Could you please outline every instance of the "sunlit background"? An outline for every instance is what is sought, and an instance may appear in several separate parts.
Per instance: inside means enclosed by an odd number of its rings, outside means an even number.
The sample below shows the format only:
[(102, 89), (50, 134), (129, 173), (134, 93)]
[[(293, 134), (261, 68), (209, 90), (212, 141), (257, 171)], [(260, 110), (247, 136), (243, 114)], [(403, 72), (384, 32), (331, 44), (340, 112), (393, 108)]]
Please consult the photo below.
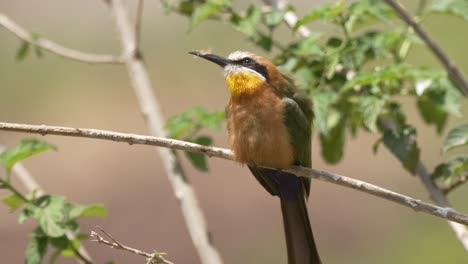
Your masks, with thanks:
[[(41, 138), (57, 146), (58, 152), (49, 152), (27, 160), (24, 164), (47, 192), (63, 195), (73, 201), (81, 203), (104, 203), (110, 211), (106, 219), (91, 218), (81, 222), (83, 231), (88, 232), (100, 225), (125, 244), (147, 251), (157, 250), (167, 253), (167, 258), (176, 263), (200, 263), (185, 227), (179, 207), (154, 148), (79, 138), (31, 135), (0, 131), (0, 143), (11, 146), (26, 137)], [(0, 31), (0, 121), (103, 129), (129, 133), (148, 134), (125, 68), (120, 65), (90, 65), (64, 59), (48, 53), (40, 60), (32, 54), (24, 61), (15, 61), (15, 54), (21, 42), (2, 27)], [(324, 263), (372, 264), (379, 263), (468, 263), (468, 256), (445, 221), (360, 192), (313, 180), (309, 209), (314, 232)], [(247, 50), (273, 57), (260, 51), (226, 24), (208, 21), (189, 33), (187, 17), (165, 13), (159, 1), (145, 1), (142, 42), (143, 54), (161, 107), (167, 118), (199, 104), (212, 111), (223, 109), (228, 99), (228, 93), (219, 68), (188, 55), (187, 51), (210, 48), (223, 56), (234, 50)], [(215, 243), (227, 263), (287, 263), (279, 202), (262, 189), (246, 168), (229, 161), (214, 158), (209, 160), (210, 173), (198, 172), (184, 159), (184, 166), (196, 190)], [(113, 19), (104, 1), (89, 0), (71, 1), (49, 0), (1, 0), (0, 10), (22, 26), (69, 47), (89, 52), (119, 54), (120, 47)], [(382, 147), (376, 156), (371, 151), (377, 137), (361, 131), (357, 138), (348, 140), (343, 161), (333, 167), (322, 162), (316, 134), (313, 141), (313, 166), (370, 182), (392, 190), (428, 201), (428, 195), (418, 179), (408, 174), (396, 159)], [(468, 25), (459, 19), (433, 15), (424, 25), (464, 72), (468, 75), (468, 60), (466, 49), (468, 38)], [(29, 232), (35, 226), (31, 220), (21, 225), (17, 222), (18, 212), (9, 213), (6, 206), (0, 205), (0, 263), (22, 263)], [(430, 169), (448, 157), (442, 155), (440, 149), (442, 140), (433, 127), (426, 127), (416, 110), (415, 102), (408, 100), (405, 105), (411, 122), (417, 125), (423, 161)], [(120, 263), (144, 263), (141, 257), (85, 241), (85, 246), (98, 264), (112, 259)], [(411, 49), (410, 63), (441, 67), (423, 46)], [(465, 185), (449, 196), (455, 208), (468, 213), (468, 189)], [(301, 15), (319, 2), (293, 1)], [(227, 147), (226, 129), (214, 135), (216, 146)], [(468, 104), (465, 99), (463, 110), (465, 118), (449, 119), (448, 128), (467, 120)], [(323, 30), (323, 25), (310, 24), (311, 30)], [(127, 0), (133, 15), (136, 1)], [(285, 28), (282, 33), (285, 39), (292, 39)], [(73, 263), (69, 260), (60, 259), (59, 263)], [(409, 7), (414, 7), (414, 2), (406, 1)], [(237, 5), (247, 6), (247, 1), (243, 1)], [(23, 188), (17, 180), (13, 183)]]

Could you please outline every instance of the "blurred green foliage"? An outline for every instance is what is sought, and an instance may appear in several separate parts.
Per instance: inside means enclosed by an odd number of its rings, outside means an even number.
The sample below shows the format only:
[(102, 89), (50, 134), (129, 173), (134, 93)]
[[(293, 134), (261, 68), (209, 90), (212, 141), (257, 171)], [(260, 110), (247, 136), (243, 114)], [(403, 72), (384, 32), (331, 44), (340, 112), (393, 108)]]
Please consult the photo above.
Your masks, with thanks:
[(43, 195), (37, 195), (37, 189), (26, 195), (12, 185), (8, 176), (16, 163), (34, 155), (49, 150), (55, 150), (56, 148), (46, 142), (33, 139), (25, 139), (16, 145), (3, 151), (0, 155), (0, 162), (6, 170), (7, 177), (0, 177), (0, 189), (6, 189), (12, 193), (0, 200), (13, 211), (23, 207), (18, 219), (19, 223), (22, 223), (28, 219), (33, 219), (39, 224), (33, 231), (25, 253), (25, 263), (30, 264), (41, 264), (47, 252), (48, 245), (55, 249), (50, 259), (49, 263), (55, 263), (59, 256), (70, 257), (79, 257), (78, 250), (80, 247), (80, 241), (88, 238), (88, 235), (80, 233), (80, 228), (77, 220), (82, 217), (86, 217), (97, 216), (102, 218), (106, 216), (107, 210), (104, 206), (99, 204), (85, 205), (78, 204), (67, 200), (62, 196), (45, 194)]

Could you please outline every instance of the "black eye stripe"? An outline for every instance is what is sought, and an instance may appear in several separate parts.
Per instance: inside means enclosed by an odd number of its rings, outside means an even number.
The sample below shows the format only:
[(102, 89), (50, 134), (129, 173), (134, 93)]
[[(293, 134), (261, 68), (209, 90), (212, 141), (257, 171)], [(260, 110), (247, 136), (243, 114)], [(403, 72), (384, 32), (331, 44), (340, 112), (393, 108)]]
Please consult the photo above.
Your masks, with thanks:
[(241, 65), (245, 67), (249, 68), (257, 72), (263, 76), (264, 76), (267, 81), (268, 79), (268, 72), (266, 66), (263, 65), (258, 63), (254, 60), (250, 58), (246, 57), (248, 58), (243, 58), (238, 60), (232, 61), (236, 64)]

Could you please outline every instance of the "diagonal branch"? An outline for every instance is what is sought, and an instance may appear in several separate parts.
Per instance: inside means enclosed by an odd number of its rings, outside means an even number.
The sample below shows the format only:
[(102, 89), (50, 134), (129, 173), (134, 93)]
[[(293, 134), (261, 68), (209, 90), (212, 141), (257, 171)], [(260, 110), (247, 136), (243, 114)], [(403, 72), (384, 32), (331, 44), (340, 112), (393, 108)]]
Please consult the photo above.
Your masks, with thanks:
[[(189, 142), (171, 139), (115, 132), (93, 129), (62, 127), (39, 125), (33, 125), (9, 123), (0, 122), (0, 130), (32, 133), (44, 135), (57, 135), (100, 139), (119, 142), (125, 142), (131, 145), (135, 144), (156, 146), (204, 154), (209, 156), (232, 160), (232, 153), (230, 150), (214, 147), (205, 146)], [(468, 225), (468, 216), (451, 208), (437, 206), (380, 187), (369, 183), (333, 173), (314, 169), (296, 166), (293, 166), (283, 170), (299, 176), (318, 179), (324, 181), (354, 189), (363, 192), (397, 203), (410, 208), (416, 211), (420, 211), (426, 213), (461, 224)], [(189, 215), (185, 217), (198, 217)]]
[[(121, 42), (121, 45), (125, 55), (125, 61), (132, 84), (138, 99), (143, 116), (151, 135), (162, 137), (166, 137), (166, 132), (163, 127), (165, 121), (158, 103), (154, 94), (154, 90), (150, 81), (147, 70), (144, 64), (141, 52), (139, 52), (138, 45), (133, 25), (128, 18), (127, 11), (121, 0), (106, 0), (114, 17)], [(173, 189), (176, 199), (178, 199), (187, 228), (200, 259), (203, 264), (221, 264), (222, 260), (210, 237), (206, 220), (200, 206), (195, 192), (183, 170), (179, 160), (174, 152), (168, 149), (159, 148), (158, 151), (170, 183)], [(142, 19), (141, 16), (136, 19)]]
[(116, 57), (112, 55), (106, 55), (85, 53), (80, 51), (64, 47), (50, 40), (40, 37), (35, 37), (33, 33), (29, 32), (17, 24), (12, 20), (4, 14), (0, 13), (0, 26), (2, 26), (22, 40), (55, 54), (65, 58), (81, 62), (93, 64), (118, 64), (123, 63), (122, 58)]
[(468, 83), (462, 73), (458, 68), (449, 58), (435, 40), (426, 32), (422, 28), (404, 9), (402, 6), (393, 0), (385, 0), (388, 5), (393, 8), (399, 17), (415, 30), (415, 31), (421, 38), (436, 56), (446, 69), (450, 77), (456, 82), (457, 86), (463, 94), (468, 95)]

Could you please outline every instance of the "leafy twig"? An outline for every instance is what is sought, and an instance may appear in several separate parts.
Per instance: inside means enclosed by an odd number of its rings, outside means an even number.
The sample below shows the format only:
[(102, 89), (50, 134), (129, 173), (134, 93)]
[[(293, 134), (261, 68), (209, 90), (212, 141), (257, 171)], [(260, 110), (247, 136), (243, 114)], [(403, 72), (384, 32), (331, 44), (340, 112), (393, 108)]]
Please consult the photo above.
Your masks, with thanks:
[(112, 55), (106, 55), (85, 53), (80, 51), (64, 47), (50, 40), (40, 37), (34, 37), (32, 33), (27, 31), (12, 20), (4, 14), (0, 13), (0, 26), (2, 26), (22, 40), (55, 54), (63, 57), (69, 59), (81, 62), (93, 64), (118, 64), (123, 63), (122, 58), (116, 57)]
[[(42, 196), (45, 192), (32, 176), (26, 168), (18, 161), (12, 169), (13, 174), (20, 180), (29, 192), (35, 191), (37, 196)], [(75, 252), (78, 257), (76, 259), (78, 263), (92, 264), (93, 261), (90, 255), (84, 246), (82, 245), (78, 248), (73, 248)], [(75, 235), (69, 229), (65, 233), (67, 237), (71, 241), (75, 239)], [(28, 201), (24, 195), (20, 195), (23, 201)], [(0, 153), (5, 149), (1, 144), (0, 146)], [(18, 195), (19, 191), (17, 194)]]
[[(7, 123), (0, 122), (0, 130), (34, 133), (44, 135), (48, 134), (78, 137), (93, 138), (133, 144), (150, 145), (199, 153), (207, 155), (211, 157), (216, 157), (231, 160), (233, 159), (231, 150), (214, 147), (205, 146), (193, 143), (178, 140), (156, 137), (138, 135), (91, 129), (60, 127), (56, 127), (41, 125), (30, 125)], [(375, 185), (337, 174), (304, 167), (293, 166), (283, 170), (299, 176), (313, 178), (351, 188), (391, 201), (395, 202), (418, 211), (427, 213), (462, 224), (468, 225), (468, 216), (453, 209), (445, 206), (440, 207), (385, 189)], [(190, 221), (189, 217), (200, 217), (196, 215), (186, 215), (186, 221)]]
[(468, 95), (468, 83), (462, 73), (458, 68), (449, 58), (442, 49), (432, 37), (426, 32), (422, 28), (404, 9), (403, 7), (393, 0), (385, 0), (389, 6), (393, 8), (400, 18), (404, 21), (415, 30), (415, 31), (421, 38), (436, 56), (444, 66), (449, 74), (454, 80), (456, 82), (457, 86), (463, 94)]
[(156, 252), (152, 254), (127, 246), (118, 241), (111, 235), (102, 228), (100, 226), (96, 226), (99, 230), (107, 236), (111, 241), (106, 240), (95, 231), (91, 231), (90, 236), (94, 239), (90, 241), (107, 245), (115, 249), (119, 250), (123, 250), (146, 257), (148, 264), (175, 264), (172, 262), (167, 260), (161, 255), (165, 254), (163, 253)]

